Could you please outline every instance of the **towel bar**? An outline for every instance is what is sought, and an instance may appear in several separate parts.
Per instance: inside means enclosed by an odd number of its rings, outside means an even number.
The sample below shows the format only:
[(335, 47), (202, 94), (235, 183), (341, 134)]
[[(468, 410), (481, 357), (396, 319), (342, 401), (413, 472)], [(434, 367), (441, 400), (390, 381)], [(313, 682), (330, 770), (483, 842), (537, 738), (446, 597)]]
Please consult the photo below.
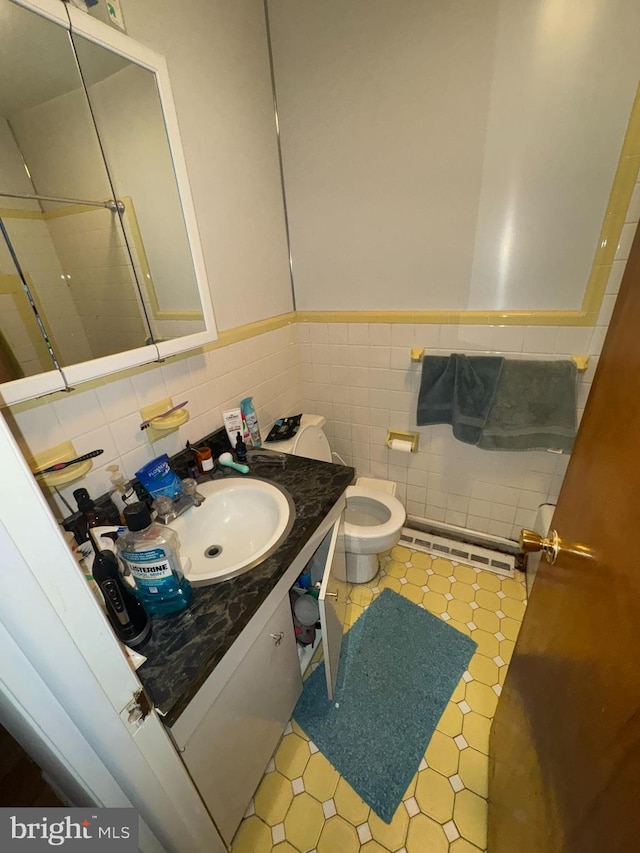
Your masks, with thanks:
[(589, 365), (589, 355), (572, 355), (571, 360), (576, 366), (577, 370), (582, 372), (587, 370)]
[[(583, 372), (587, 370), (589, 365), (589, 355), (571, 355), (571, 361), (575, 364), (578, 371)], [(411, 362), (421, 362), (424, 357), (425, 349), (422, 348), (415, 347), (411, 349)]]

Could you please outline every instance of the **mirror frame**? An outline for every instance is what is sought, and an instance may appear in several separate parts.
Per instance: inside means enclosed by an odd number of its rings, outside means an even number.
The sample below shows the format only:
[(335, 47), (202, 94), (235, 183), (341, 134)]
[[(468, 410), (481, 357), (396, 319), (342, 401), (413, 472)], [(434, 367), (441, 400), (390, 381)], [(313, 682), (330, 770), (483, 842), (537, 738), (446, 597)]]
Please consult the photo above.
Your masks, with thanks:
[(69, 386), (95, 379), (126, 369), (160, 360), (175, 354), (193, 349), (216, 340), (218, 335), (186, 165), (166, 61), (164, 57), (117, 30), (69, 4), (65, 7), (71, 20), (70, 28), (62, 0), (9, 0), (11, 2), (60, 25), (67, 31), (72, 30), (92, 42), (110, 50), (150, 71), (155, 75), (179, 197), (183, 213), (188, 242), (195, 273), (205, 326), (203, 331), (64, 367), (61, 372), (55, 369), (39, 374), (0, 384), (0, 405), (9, 405), (65, 389)]

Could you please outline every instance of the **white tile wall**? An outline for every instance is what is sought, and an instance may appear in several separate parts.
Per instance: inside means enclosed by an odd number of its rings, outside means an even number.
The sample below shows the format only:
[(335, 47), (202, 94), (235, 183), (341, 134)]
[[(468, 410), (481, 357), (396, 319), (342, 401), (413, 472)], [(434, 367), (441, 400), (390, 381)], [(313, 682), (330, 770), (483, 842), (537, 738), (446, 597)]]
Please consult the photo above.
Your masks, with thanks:
[[(378, 345), (381, 326), (361, 324), (348, 325), (348, 344), (344, 344), (345, 324), (298, 324), (306, 409), (327, 417), (327, 433), (335, 451), (356, 468), (358, 473), (395, 480), (409, 514), (446, 522), (514, 539), (522, 526), (532, 525), (540, 502), (556, 501), (569, 458), (543, 452), (512, 453), (484, 451), (454, 440), (449, 426), (416, 427), (415, 412), (421, 365), (410, 363), (410, 346), (425, 346), (428, 354), (447, 353), (452, 351), (497, 352), (535, 358), (563, 358), (588, 352), (592, 357), (589, 370), (580, 378), (579, 415), (582, 414), (615, 297), (613, 293), (604, 301), (597, 328), (547, 327), (503, 327), (398, 325), (383, 333), (393, 342), (390, 348)], [(387, 427), (416, 430), (420, 433), (420, 453), (409, 455), (389, 450), (385, 444)]]
[[(302, 380), (296, 331), (294, 325), (268, 332), (257, 337), (206, 353), (154, 366), (129, 378), (116, 379), (94, 389), (72, 393), (53, 402), (41, 401), (39, 405), (21, 412), (18, 407), (4, 411), (10, 426), (24, 453), (30, 455), (71, 439), (79, 454), (101, 447), (106, 452), (94, 461), (94, 466), (89, 475), (60, 490), (73, 507), (73, 489), (84, 486), (95, 497), (110, 489), (108, 465), (117, 462), (127, 477), (132, 477), (143, 464), (162, 453), (173, 454), (183, 448), (187, 440), (194, 442), (222, 425), (222, 412), (237, 407), (243, 397), (253, 395), (262, 429), (265, 435), (276, 418), (302, 411)], [(141, 407), (170, 395), (176, 403), (187, 399), (191, 420), (176, 431), (151, 445), (147, 433), (139, 429)], [(49, 501), (59, 517), (64, 517), (69, 512), (54, 494)]]
[[(409, 351), (412, 346), (424, 347), (429, 355), (454, 351), (496, 353), (536, 358), (566, 358), (574, 354), (590, 354), (590, 367), (580, 378), (577, 415), (582, 416), (617, 295), (640, 212), (640, 181), (633, 195), (595, 328), (451, 325), (315, 324), (298, 326), (306, 409), (327, 417), (327, 433), (335, 450), (360, 473), (395, 480), (408, 513), (514, 539), (522, 527), (532, 525), (540, 502), (556, 502), (569, 458), (545, 452), (512, 453), (484, 451), (454, 440), (449, 426), (416, 427), (415, 410), (421, 366), (410, 362)], [(387, 427), (416, 430), (420, 433), (420, 452), (406, 455), (388, 449), (385, 444)]]
[[(164, 363), (132, 376), (22, 411), (6, 412), (10, 424), (25, 453), (36, 453), (70, 438), (80, 453), (100, 446), (106, 450), (88, 476), (63, 490), (66, 497), (81, 484), (97, 496), (109, 488), (107, 465), (117, 460), (128, 477), (144, 463), (162, 452), (171, 454), (222, 425), (221, 411), (236, 407), (242, 397), (253, 394), (263, 429), (267, 430), (276, 417), (305, 410), (327, 417), (327, 434), (334, 450), (360, 473), (395, 480), (409, 513), (515, 539), (521, 527), (533, 524), (538, 504), (557, 499), (569, 457), (540, 452), (507, 453), (483, 451), (455, 440), (449, 426), (415, 427), (415, 409), (421, 366), (410, 363), (409, 348), (423, 345), (428, 353), (446, 353), (452, 351), (493, 352), (539, 358), (567, 357), (578, 352), (591, 355), (590, 367), (581, 378), (578, 415), (582, 415), (622, 276), (630, 241), (627, 228), (611, 273), (596, 328), (383, 324), (297, 324), (203, 354)], [(178, 402), (187, 397), (191, 420), (179, 430), (152, 445), (139, 429), (139, 407), (168, 396)], [(387, 427), (420, 431), (420, 453), (408, 455), (389, 450), (385, 444)]]

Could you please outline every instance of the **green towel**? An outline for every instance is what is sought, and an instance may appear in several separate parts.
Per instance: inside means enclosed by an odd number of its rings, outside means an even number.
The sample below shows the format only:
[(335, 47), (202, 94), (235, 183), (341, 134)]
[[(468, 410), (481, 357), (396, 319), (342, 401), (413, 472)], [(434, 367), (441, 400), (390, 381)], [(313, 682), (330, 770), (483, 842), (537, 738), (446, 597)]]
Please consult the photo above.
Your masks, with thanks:
[(416, 420), (418, 426), (437, 424), (450, 424), (455, 438), (466, 443), (477, 444), (493, 403), (504, 359), (497, 356), (469, 356), (454, 353), (449, 356), (426, 356), (423, 361), (421, 381), (418, 399)]
[(552, 449), (570, 452), (576, 433), (576, 367), (572, 361), (505, 360), (500, 376), (493, 406), (488, 416), (478, 444), (480, 448), (494, 450), (547, 450)]

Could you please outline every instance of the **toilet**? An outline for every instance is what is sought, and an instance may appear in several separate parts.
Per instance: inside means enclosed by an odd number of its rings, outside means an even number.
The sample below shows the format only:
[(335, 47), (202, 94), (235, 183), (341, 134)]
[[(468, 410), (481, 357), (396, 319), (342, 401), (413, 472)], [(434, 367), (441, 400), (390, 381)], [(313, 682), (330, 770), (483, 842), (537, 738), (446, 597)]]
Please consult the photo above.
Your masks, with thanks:
[[(355, 485), (346, 488), (346, 507), (343, 531), (346, 555), (347, 581), (353, 583), (364, 583), (372, 579), (378, 572), (378, 554), (390, 549), (398, 542), (406, 517), (405, 509), (396, 496), (396, 483), (365, 477), (359, 477)], [(323, 428), (326, 422), (324, 416), (303, 414), (298, 432), (293, 438), (268, 445), (272, 449), (321, 461), (332, 462), (332, 453)]]

